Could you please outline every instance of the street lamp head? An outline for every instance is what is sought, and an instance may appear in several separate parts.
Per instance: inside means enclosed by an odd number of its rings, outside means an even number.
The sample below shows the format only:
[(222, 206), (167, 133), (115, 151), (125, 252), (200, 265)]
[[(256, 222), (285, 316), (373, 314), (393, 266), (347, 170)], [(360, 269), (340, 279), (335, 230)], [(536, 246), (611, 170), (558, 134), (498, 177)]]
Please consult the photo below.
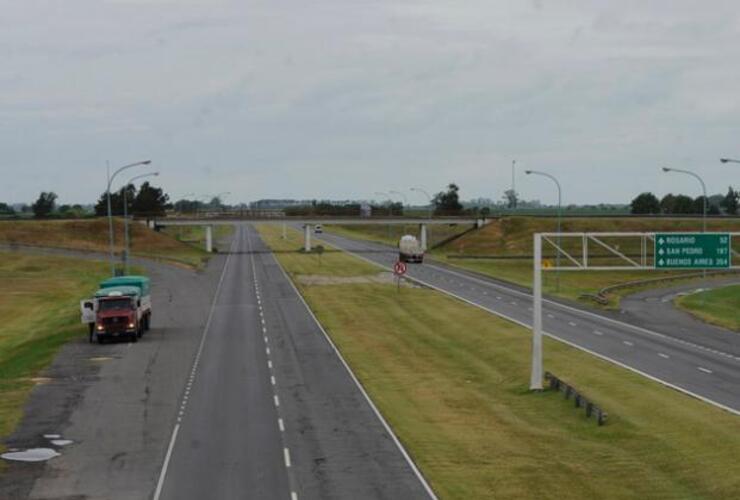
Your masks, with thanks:
[(525, 174), (529, 175), (532, 174), (532, 170), (525, 170)]
[(674, 169), (672, 169), (668, 167), (662, 167), (662, 170), (665, 172), (669, 172), (673, 170)]
[(720, 161), (722, 163), (728, 163), (730, 160), (727, 158), (721, 158)]
[(147, 165), (151, 164), (151, 160), (146, 160), (139, 163), (142, 165)]

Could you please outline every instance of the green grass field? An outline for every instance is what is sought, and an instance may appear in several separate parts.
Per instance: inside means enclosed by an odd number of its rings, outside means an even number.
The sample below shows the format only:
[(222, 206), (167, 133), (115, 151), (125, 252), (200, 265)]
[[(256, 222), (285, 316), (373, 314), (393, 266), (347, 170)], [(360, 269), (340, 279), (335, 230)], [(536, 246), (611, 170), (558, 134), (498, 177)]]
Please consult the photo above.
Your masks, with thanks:
[(677, 306), (705, 321), (740, 333), (740, 285), (730, 285), (679, 297), (675, 302)]
[[(736, 468), (736, 450), (740, 449), (740, 418), (557, 342), (545, 338), (545, 367), (576, 386), (610, 413), (608, 424), (600, 428), (555, 392), (529, 393), (528, 388), (530, 336), (527, 330), (427, 288), (403, 288), (399, 294), (393, 285), (369, 284), (306, 286), (297, 285), (389, 423), (442, 499), (512, 498), (557, 498), (580, 499), (607, 498), (736, 498), (740, 483)], [(313, 255), (278, 253), (277, 257), (291, 275), (318, 272)], [(322, 266), (321, 273), (370, 272), (364, 263), (345, 255), (338, 266)], [(277, 229), (260, 226), (264, 239), (276, 249), (285, 249)], [(300, 236), (294, 233), (292, 247), (300, 245)]]
[[(0, 221), (0, 244), (16, 244), (91, 251), (105, 253), (109, 252), (108, 221), (104, 218), (77, 220), (52, 220)], [(203, 249), (179, 241), (163, 233), (154, 231), (137, 222), (130, 225), (130, 235), (131, 251), (133, 255), (185, 265), (198, 268), (209, 256)], [(115, 250), (119, 254), (123, 248), (124, 237), (122, 220), (115, 220), (114, 229)]]
[(59, 347), (75, 336), (84, 337), (88, 329), (80, 323), (79, 301), (94, 292), (99, 281), (109, 274), (108, 264), (60, 257), (45, 257), (24, 255), (13, 253), (0, 253), (0, 346), (0, 438), (7, 436), (16, 426), (22, 414), (23, 405), (35, 383), (34, 379), (52, 360)]
[[(518, 217), (505, 217), (494, 221), (481, 229), (471, 232), (430, 252), (432, 258), (451, 265), (474, 271), (526, 287), (531, 287), (533, 278), (532, 261), (532, 235), (536, 232), (556, 231), (556, 218)], [(596, 294), (601, 288), (631, 281), (663, 277), (670, 277), (685, 273), (673, 271), (562, 271), (557, 277), (555, 272), (550, 271), (543, 274), (543, 291), (547, 294), (596, 306), (592, 300), (580, 298), (585, 294)], [(609, 218), (565, 218), (562, 227), (562, 232), (640, 232), (663, 231), (701, 231), (701, 219)], [(329, 231), (347, 236), (395, 244), (403, 231), (418, 235), (418, 227), (398, 228), (388, 237), (384, 226), (326, 226)], [(708, 221), (708, 231), (740, 231), (740, 220), (712, 220)], [(618, 242), (621, 251), (630, 254), (639, 254), (640, 250), (635, 239)], [(562, 244), (564, 249), (580, 255), (580, 242), (573, 239), (565, 239)], [(635, 290), (628, 289), (611, 293), (608, 307), (617, 307), (622, 295)], [(590, 256), (606, 256), (607, 252), (592, 244)], [(544, 247), (544, 256), (553, 263), (555, 253)], [(735, 249), (740, 251), (740, 238), (736, 238)], [(473, 256), (490, 258), (465, 258)], [(519, 256), (523, 258), (499, 258)]]

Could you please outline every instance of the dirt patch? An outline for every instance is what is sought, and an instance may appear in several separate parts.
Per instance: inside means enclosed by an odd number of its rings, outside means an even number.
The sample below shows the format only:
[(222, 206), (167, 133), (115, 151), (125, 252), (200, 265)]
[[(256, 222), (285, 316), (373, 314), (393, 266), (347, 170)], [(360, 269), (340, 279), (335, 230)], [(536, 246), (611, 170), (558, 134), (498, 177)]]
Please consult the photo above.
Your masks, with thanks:
[[(296, 276), (296, 280), (301, 284), (310, 286), (313, 285), (320, 285), (363, 284), (387, 284), (396, 285), (396, 280), (395, 275), (390, 272), (381, 272), (374, 275), (352, 276), (304, 275), (300, 275)], [(413, 288), (418, 288), (420, 286), (408, 280), (402, 279), (401, 286)]]

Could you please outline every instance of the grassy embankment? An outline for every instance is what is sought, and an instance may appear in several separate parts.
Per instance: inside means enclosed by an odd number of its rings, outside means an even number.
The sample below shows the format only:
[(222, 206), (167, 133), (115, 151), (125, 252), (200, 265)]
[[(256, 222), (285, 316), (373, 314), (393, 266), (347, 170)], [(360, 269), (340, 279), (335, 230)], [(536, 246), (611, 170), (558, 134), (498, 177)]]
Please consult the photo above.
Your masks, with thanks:
[(0, 358), (0, 439), (11, 433), (21, 417), (24, 403), (36, 382), (35, 378), (52, 360), (60, 346), (75, 336), (83, 337), (87, 330), (80, 322), (79, 309), (79, 300), (94, 291), (98, 282), (110, 273), (106, 263), (77, 260), (69, 258), (32, 256), (13, 253), (0, 253)]
[[(429, 289), (403, 288), (399, 294), (393, 285), (371, 284), (299, 285), (300, 290), (390, 424), (441, 498), (584, 498), (736, 498), (740, 480), (736, 472), (736, 450), (740, 449), (740, 418), (717, 409), (555, 341), (545, 339), (545, 367), (573, 384), (610, 412), (609, 424), (599, 427), (555, 392), (529, 393), (528, 386), (530, 339), (527, 330)], [(291, 275), (370, 273), (369, 264), (348, 255), (331, 253), (332, 265), (319, 266), (315, 255), (280, 252), (276, 256)], [(280, 238), (280, 227), (260, 226), (259, 231), (275, 250), (296, 250), (303, 244), (300, 234), (291, 230), (287, 241)]]
[[(202, 226), (168, 226), (162, 229), (163, 233), (179, 241), (194, 247), (199, 250), (204, 249), (206, 242), (206, 229)], [(230, 237), (234, 230), (234, 225), (214, 225), (212, 236), (214, 249), (218, 251), (218, 242), (222, 239)]]
[[(533, 233), (540, 232), (556, 231), (556, 220), (552, 218), (507, 217), (493, 221), (482, 229), (467, 234), (431, 252), (432, 257), (443, 262), (528, 287), (532, 284), (532, 259)], [(685, 272), (645, 271), (602, 271), (596, 272), (562, 271), (557, 279), (555, 272), (545, 272), (543, 276), (544, 293), (578, 301), (582, 294), (593, 294), (598, 292), (601, 288), (626, 282), (680, 274)], [(664, 231), (701, 231), (701, 219), (572, 218), (563, 219), (562, 232), (641, 232)], [(397, 239), (385, 236), (375, 227), (367, 225), (348, 227), (327, 226), (328, 230), (354, 237), (364, 237), (377, 241), (397, 243)], [(740, 220), (709, 220), (708, 231), (740, 231)], [(620, 245), (620, 250), (630, 255), (640, 255), (638, 240), (610, 241)], [(563, 239), (563, 247), (576, 255), (580, 255), (580, 241)], [(608, 252), (591, 243), (589, 255), (606, 257)], [(610, 306), (616, 306), (622, 294), (635, 291), (628, 289), (612, 293)], [(543, 249), (545, 258), (554, 263), (554, 252), (545, 245)], [(735, 249), (740, 251), (740, 241), (734, 243)]]
[(730, 285), (679, 297), (675, 302), (677, 306), (687, 311), (705, 321), (728, 329), (740, 332), (740, 285)]
[[(46, 221), (0, 221), (0, 244), (17, 244), (92, 251), (105, 253), (109, 252), (108, 239), (108, 221), (104, 218), (97, 219)], [(169, 236), (152, 230), (139, 223), (132, 223), (130, 227), (130, 240), (132, 255), (178, 263), (194, 267), (200, 266), (207, 258), (207, 254), (203, 248), (181, 242)], [(115, 250), (119, 255), (123, 248), (123, 221), (115, 220)]]

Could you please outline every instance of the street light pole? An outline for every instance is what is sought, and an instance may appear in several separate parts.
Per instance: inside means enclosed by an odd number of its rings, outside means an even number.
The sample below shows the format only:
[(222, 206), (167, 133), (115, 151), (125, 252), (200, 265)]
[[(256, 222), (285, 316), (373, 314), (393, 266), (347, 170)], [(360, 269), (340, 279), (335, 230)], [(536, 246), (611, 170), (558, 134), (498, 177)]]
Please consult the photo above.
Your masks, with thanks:
[(557, 229), (558, 236), (557, 241), (558, 249), (556, 249), (556, 291), (559, 292), (559, 276), (560, 260), (561, 236), (562, 200), (562, 193), (561, 186), (557, 179), (552, 175), (545, 172), (534, 170), (527, 170), (524, 172), (528, 175), (538, 175), (546, 177), (552, 180), (557, 187), (558, 195)]
[(124, 226), (124, 273), (128, 276), (129, 266), (129, 230), (127, 206), (127, 187), (132, 184), (132, 182), (138, 179), (153, 176), (158, 176), (160, 172), (154, 172), (140, 175), (133, 177), (126, 182), (123, 189)]
[(703, 215), (702, 232), (706, 232), (706, 224), (707, 206), (708, 202), (706, 186), (703, 180), (700, 176), (695, 173), (691, 171), (667, 167), (663, 167), (662, 170), (665, 172), (673, 172), (682, 173), (693, 177), (698, 180), (702, 188), (703, 194)]
[(511, 186), (513, 200), (512, 207), (513, 210), (516, 210), (517, 200), (516, 201), (515, 180), (515, 173), (516, 159), (512, 160), (512, 179)]
[(740, 160), (728, 158), (722, 158), (721, 157), (720, 162), (727, 164), (725, 163), (739, 163), (740, 165)]
[(110, 191), (111, 185), (117, 174), (125, 170), (133, 167), (147, 165), (151, 164), (151, 160), (146, 160), (125, 165), (119, 168), (110, 176), (110, 170), (108, 164), (107, 167), (108, 179), (106, 191), (109, 228), (110, 257), (111, 263), (111, 272), (114, 277), (115, 274), (114, 249), (114, 235), (112, 217), (111, 202)]

